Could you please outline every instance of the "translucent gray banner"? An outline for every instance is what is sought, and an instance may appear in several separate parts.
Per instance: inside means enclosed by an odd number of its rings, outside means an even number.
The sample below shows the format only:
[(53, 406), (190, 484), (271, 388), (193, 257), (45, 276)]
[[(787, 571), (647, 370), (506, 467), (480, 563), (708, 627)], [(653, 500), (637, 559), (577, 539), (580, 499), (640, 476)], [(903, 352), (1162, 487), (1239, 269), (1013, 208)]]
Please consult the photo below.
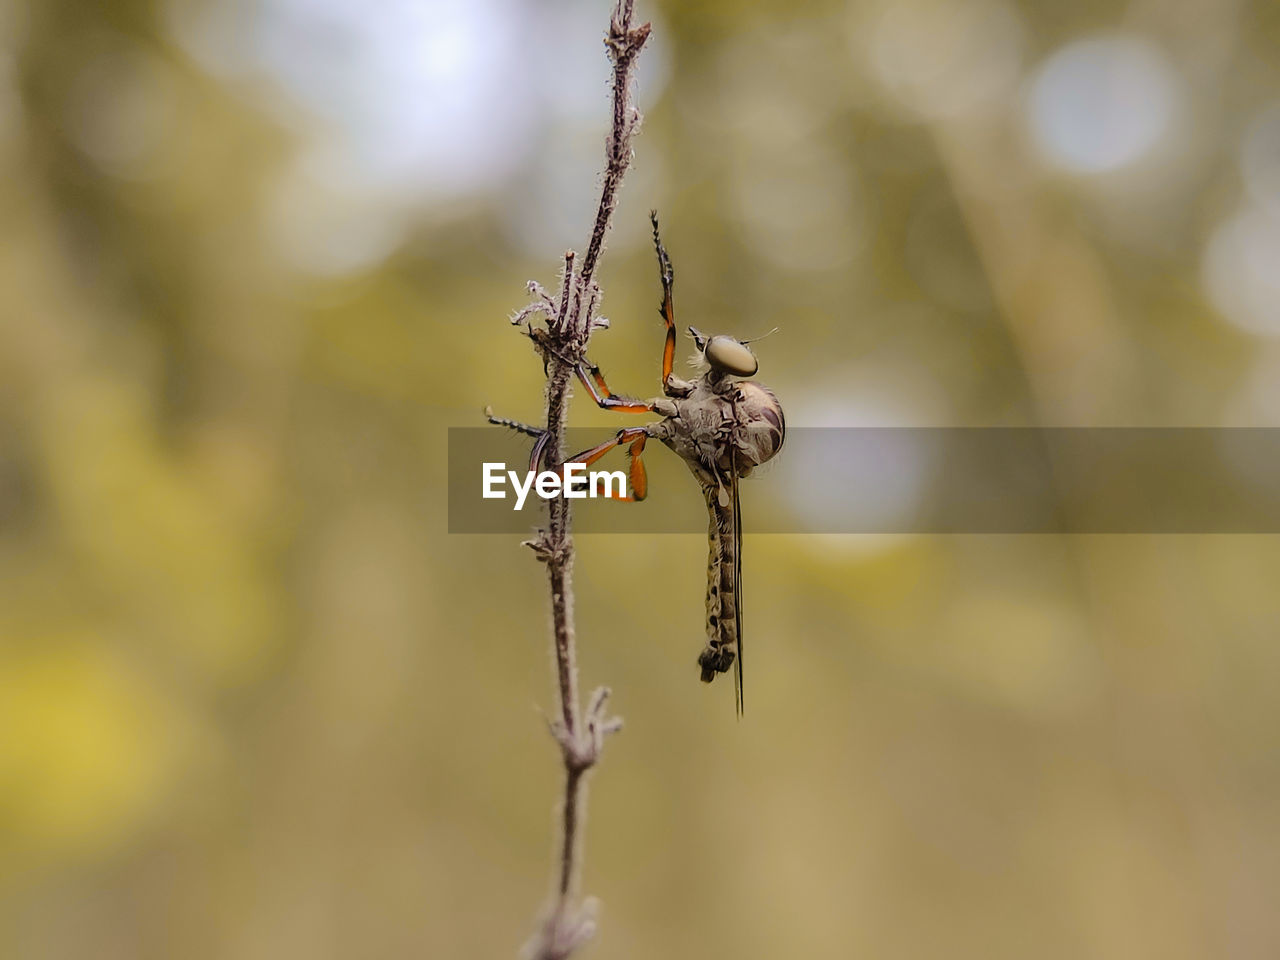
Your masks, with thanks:
[[(791, 428), (780, 456), (742, 482), (743, 531), (756, 533), (1280, 533), (1280, 428)], [(484, 463), (501, 463), (524, 478), (532, 440), (494, 426), (449, 430), (449, 529), (451, 533), (523, 533), (546, 520), (546, 503), (531, 491), (522, 510), (517, 510), (509, 478), (504, 484), (506, 499), (484, 499)], [(706, 510), (698, 485), (682, 462), (658, 441), (650, 441), (643, 457), (649, 474), (649, 498), (638, 503), (593, 499), (575, 499), (575, 532), (688, 533), (706, 531)], [(572, 429), (566, 442), (573, 453), (611, 437), (610, 430)], [(627, 458), (618, 449), (590, 469), (626, 471)]]

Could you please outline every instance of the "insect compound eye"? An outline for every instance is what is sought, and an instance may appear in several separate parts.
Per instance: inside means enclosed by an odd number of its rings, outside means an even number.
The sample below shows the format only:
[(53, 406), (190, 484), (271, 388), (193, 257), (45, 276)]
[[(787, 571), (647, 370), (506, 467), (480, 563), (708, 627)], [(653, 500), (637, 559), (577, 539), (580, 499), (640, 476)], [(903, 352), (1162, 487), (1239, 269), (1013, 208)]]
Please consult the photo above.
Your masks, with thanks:
[(707, 361), (715, 368), (737, 376), (751, 376), (758, 371), (758, 362), (747, 346), (731, 337), (720, 335), (713, 337), (708, 341), (704, 351)]

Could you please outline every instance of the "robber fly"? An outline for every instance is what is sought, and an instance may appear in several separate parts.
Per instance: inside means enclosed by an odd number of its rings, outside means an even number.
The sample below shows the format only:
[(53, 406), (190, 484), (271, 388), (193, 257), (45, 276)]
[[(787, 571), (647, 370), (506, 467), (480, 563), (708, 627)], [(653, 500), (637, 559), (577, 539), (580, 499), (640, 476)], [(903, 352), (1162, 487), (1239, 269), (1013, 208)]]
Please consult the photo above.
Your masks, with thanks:
[[(660, 239), (656, 211), (651, 216), (663, 294), (660, 310), (666, 330), (662, 361), (663, 397), (643, 401), (612, 394), (598, 366), (584, 359), (574, 364), (578, 378), (599, 407), (627, 413), (658, 413), (664, 420), (619, 431), (615, 437), (565, 460), (589, 466), (617, 446), (628, 445), (630, 495), (611, 494), (615, 499), (644, 500), (648, 488), (642, 453), (649, 438), (660, 440), (686, 463), (702, 488), (709, 512), (709, 552), (706, 626), (707, 639), (697, 661), (704, 683), (735, 667), (737, 711), (743, 712), (740, 479), (776, 455), (784, 444), (785, 424), (781, 404), (769, 388), (746, 378), (755, 375), (759, 363), (745, 341), (726, 335), (709, 336), (689, 326), (697, 350), (693, 362), (702, 372), (690, 382), (673, 375), (676, 329), (672, 299), (673, 273), (670, 259)], [(536, 470), (542, 460), (547, 437), (542, 429), (491, 415), (489, 421), (537, 437), (529, 469)]]

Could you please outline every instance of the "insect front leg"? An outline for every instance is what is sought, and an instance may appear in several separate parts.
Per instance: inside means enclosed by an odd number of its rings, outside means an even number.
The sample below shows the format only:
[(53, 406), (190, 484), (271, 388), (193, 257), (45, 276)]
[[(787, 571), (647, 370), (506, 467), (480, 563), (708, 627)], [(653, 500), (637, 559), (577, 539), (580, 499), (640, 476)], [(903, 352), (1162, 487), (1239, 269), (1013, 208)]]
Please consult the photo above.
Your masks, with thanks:
[(598, 366), (586, 360), (577, 362), (576, 372), (579, 379), (597, 405), (602, 408), (627, 413), (647, 413), (655, 410), (652, 403), (615, 395), (610, 391)]
[[(688, 396), (694, 385), (673, 376), (676, 329), (672, 296), (673, 274), (670, 258), (661, 242), (656, 211), (652, 211), (653, 235), (659, 262), (663, 296), (659, 309), (664, 320), (666, 331), (662, 360), (662, 385), (665, 396), (679, 398)], [(653, 401), (644, 401), (616, 395), (609, 389), (599, 367), (584, 358), (576, 363), (575, 370), (578, 378), (599, 407), (625, 413), (645, 413), (657, 410), (665, 416), (671, 415), (664, 406), (660, 411)]]
[(676, 329), (674, 314), (672, 289), (674, 276), (670, 259), (660, 239), (657, 213), (655, 209), (651, 213), (654, 241), (659, 264), (663, 295), (659, 310), (664, 320), (666, 333), (662, 358), (662, 384), (664, 394), (669, 397), (685, 397), (692, 391), (694, 385), (673, 376)]

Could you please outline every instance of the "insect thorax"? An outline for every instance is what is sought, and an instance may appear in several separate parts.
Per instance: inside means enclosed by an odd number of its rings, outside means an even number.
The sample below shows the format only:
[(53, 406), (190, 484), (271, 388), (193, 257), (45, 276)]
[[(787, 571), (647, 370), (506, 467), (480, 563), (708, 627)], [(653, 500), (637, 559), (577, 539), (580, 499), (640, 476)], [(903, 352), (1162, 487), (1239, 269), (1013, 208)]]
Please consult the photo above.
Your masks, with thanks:
[(677, 401), (675, 415), (662, 422), (653, 434), (685, 460), (701, 482), (717, 484), (732, 472), (744, 477), (755, 467), (773, 458), (781, 448), (785, 437), (785, 425), (781, 407), (775, 395), (766, 387), (753, 381), (730, 381), (708, 377), (702, 379), (690, 395)]

